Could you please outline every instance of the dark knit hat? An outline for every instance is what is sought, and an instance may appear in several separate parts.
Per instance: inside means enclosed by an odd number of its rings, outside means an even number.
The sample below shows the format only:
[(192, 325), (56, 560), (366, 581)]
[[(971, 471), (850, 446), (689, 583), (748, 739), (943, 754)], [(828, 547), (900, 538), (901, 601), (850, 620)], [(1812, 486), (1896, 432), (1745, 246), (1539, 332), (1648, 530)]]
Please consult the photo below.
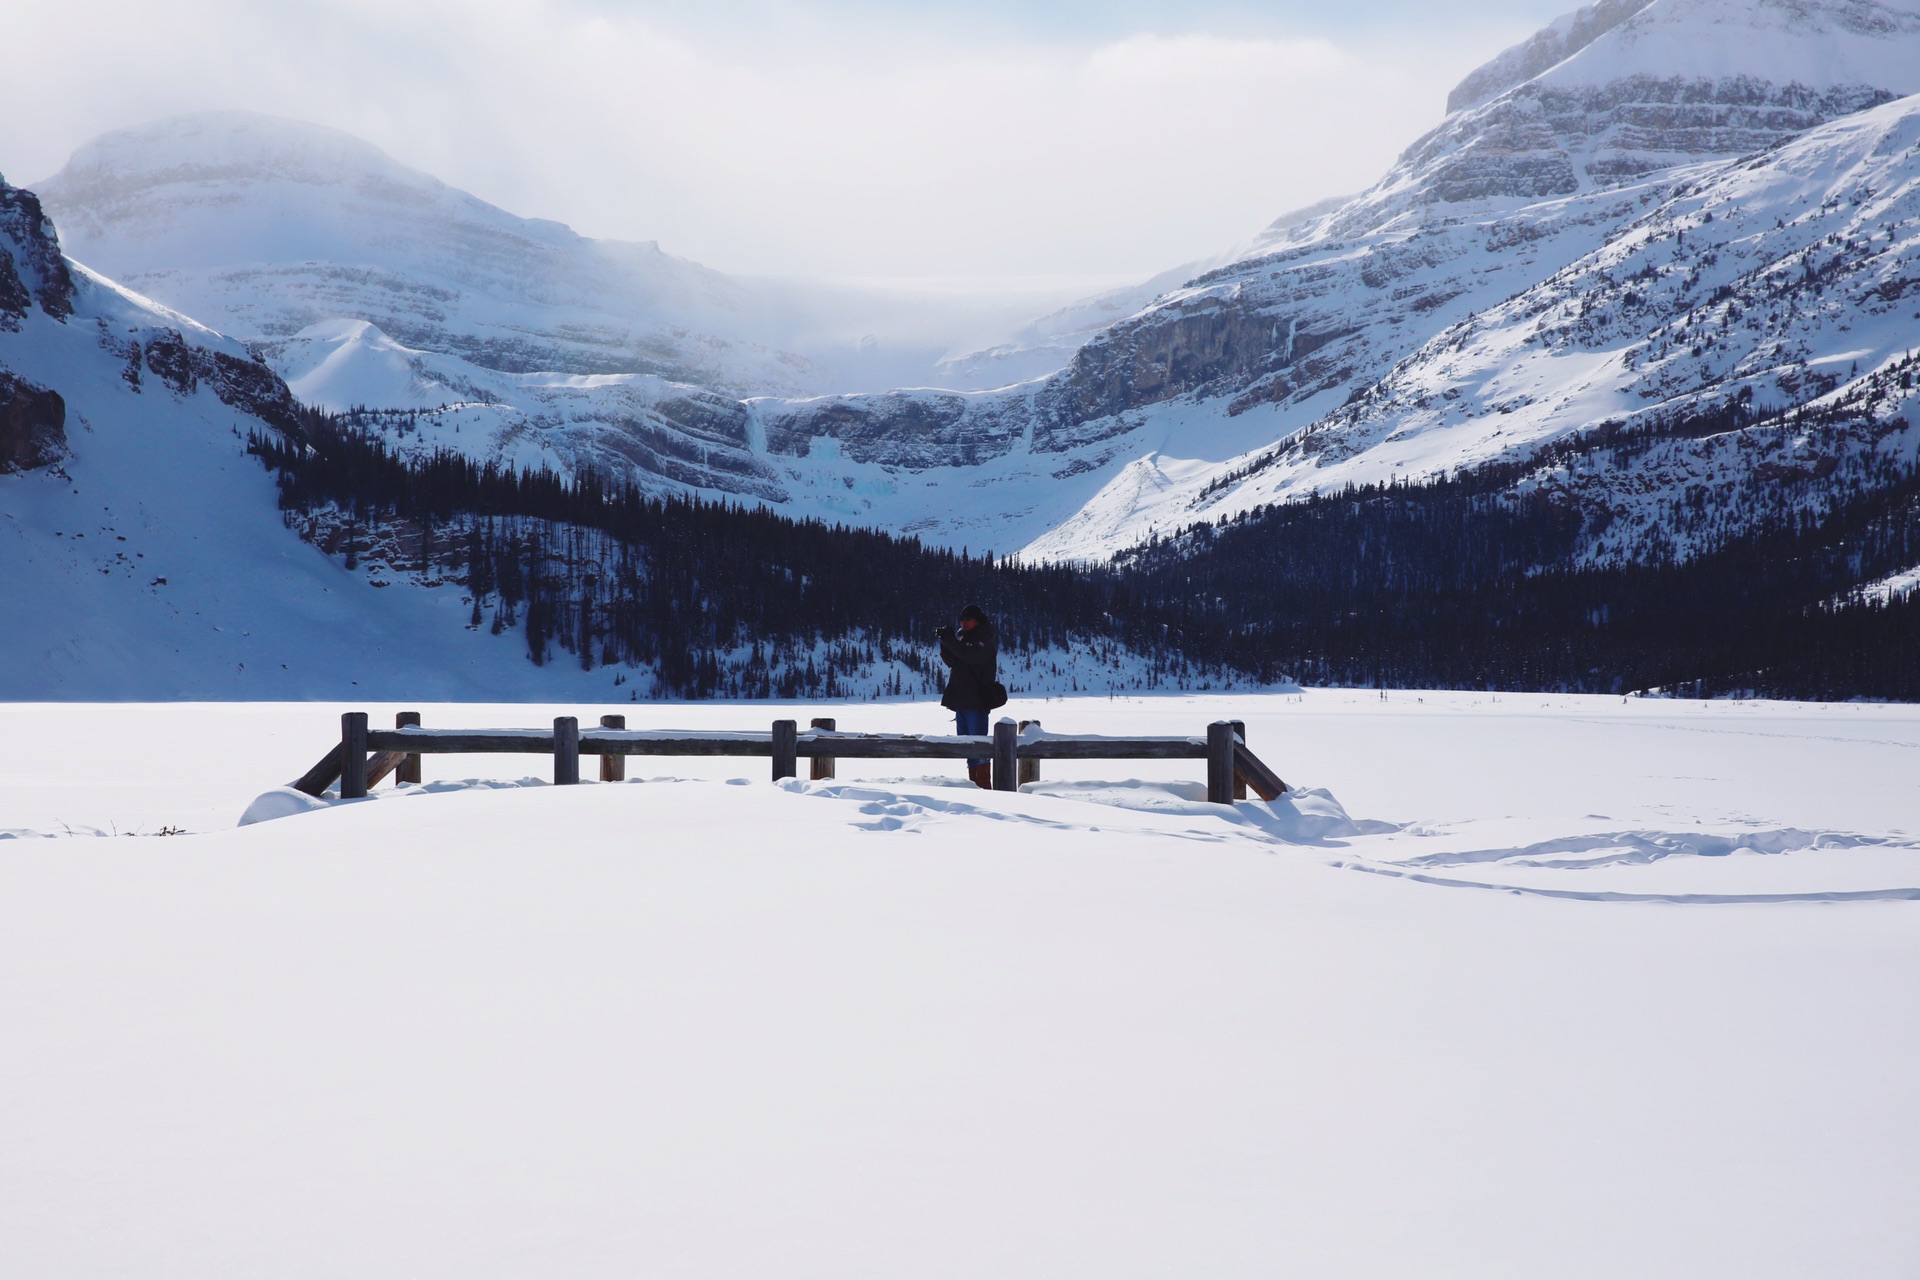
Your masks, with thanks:
[(985, 624), (988, 620), (987, 615), (980, 605), (976, 603), (969, 603), (960, 611), (959, 618), (964, 621), (970, 619), (978, 623)]

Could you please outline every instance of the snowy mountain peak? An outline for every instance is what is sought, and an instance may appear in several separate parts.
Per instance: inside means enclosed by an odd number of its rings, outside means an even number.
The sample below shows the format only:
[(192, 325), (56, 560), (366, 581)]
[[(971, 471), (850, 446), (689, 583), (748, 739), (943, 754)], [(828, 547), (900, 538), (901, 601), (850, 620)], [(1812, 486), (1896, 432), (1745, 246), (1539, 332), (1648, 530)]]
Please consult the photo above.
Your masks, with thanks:
[[(552, 221), (520, 218), (398, 162), (370, 142), (324, 126), (245, 112), (217, 112), (178, 117), (102, 135), (78, 148), (61, 172), (35, 185), (64, 228), (76, 257), (120, 280), (135, 280), (156, 256), (176, 272), (221, 270), (238, 265), (328, 260), (388, 269), (409, 261), (411, 242), (425, 239), (447, 262), (473, 261), (478, 269), (511, 256), (584, 244), (568, 227)], [(226, 318), (219, 308), (186, 307), (217, 322)], [(376, 222), (391, 228), (383, 238)]]
[(176, 118), (103, 136), (81, 147), (62, 171), (37, 186), (75, 258), (168, 305), (268, 350), (316, 324), (343, 319), (369, 322), (411, 348), (459, 356), (489, 370), (656, 374), (744, 391), (799, 388), (806, 362), (742, 332), (743, 290), (721, 273), (661, 252), (655, 244), (591, 240), (552, 220), (520, 217), (399, 163), (372, 144), (326, 127), (246, 113), (224, 112)]
[(317, 323), (298, 333), (281, 350), (281, 370), (294, 394), (304, 403), (337, 411), (363, 406), (387, 408), (425, 408), (448, 404), (463, 398), (423, 371), (423, 354), (405, 347), (367, 320), (336, 319)]
[(1920, 38), (1920, 0), (1654, 0), (1568, 53), (1564, 60), (1541, 74), (1544, 82), (1558, 86), (1601, 85), (1626, 76), (1669, 76), (1696, 80), (1735, 77), (1820, 91), (1846, 86), (1871, 86), (1897, 96), (1920, 88), (1920, 66), (1914, 59), (1914, 41)]
[(1324, 233), (1352, 236), (1415, 226), (1427, 206), (1482, 201), (1535, 201), (1614, 189), (1679, 166), (1755, 154), (1830, 121), (1920, 91), (1920, 0), (1620, 0), (1603, 2), (1569, 15), (1477, 71), (1454, 92), (1452, 115), (1410, 147), (1380, 184), (1338, 214), (1289, 238), (1296, 241)]
[(1599, 0), (1568, 14), (1474, 71), (1448, 96), (1448, 114), (1477, 107), (1537, 78), (1555, 86), (1601, 85), (1629, 76), (1683, 77), (1693, 80), (1733, 77), (1823, 90), (1845, 85), (1869, 85), (1898, 94), (1915, 88), (1910, 40), (1920, 33), (1920, 14), (1911, 0)]
[(443, 184), (425, 174), (406, 167), (369, 142), (326, 126), (250, 112), (220, 111), (181, 116), (103, 134), (75, 151), (59, 178), (70, 199), (81, 199), (103, 185), (121, 193), (191, 181), (203, 182), (241, 178), (275, 178), (316, 186), (342, 186), (377, 180), (419, 189), (447, 190)]
[(1657, 1), (1653, 0), (1599, 0), (1560, 18), (1525, 41), (1505, 51), (1467, 76), (1449, 95), (1446, 107), (1449, 114), (1483, 103), (1553, 67)]

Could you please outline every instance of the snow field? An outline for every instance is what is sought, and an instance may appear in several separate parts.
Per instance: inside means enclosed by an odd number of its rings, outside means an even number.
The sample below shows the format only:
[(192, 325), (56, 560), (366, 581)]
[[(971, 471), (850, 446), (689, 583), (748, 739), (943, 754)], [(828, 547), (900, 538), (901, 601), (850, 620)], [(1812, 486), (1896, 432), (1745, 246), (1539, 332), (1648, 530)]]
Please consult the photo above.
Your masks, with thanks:
[[(1539, 878), (1572, 892), (1628, 874), (1659, 892), (1775, 893), (1788, 866), (1805, 896), (1842, 885), (1918, 886), (1915, 709), (1312, 690), (1300, 697), (1085, 699), (1009, 707), (1060, 732), (1183, 732), (1241, 711), (1256, 749), (1307, 795), (1225, 813), (1197, 801), (1200, 762), (1049, 762), (1040, 793), (995, 794), (955, 785), (957, 768), (847, 761), (835, 783), (768, 783), (763, 760), (631, 760), (685, 780), (571, 788), (509, 784), (546, 766), (538, 757), (427, 758), (428, 785), (235, 829), (254, 794), (310, 765), (337, 729), (338, 705), (0, 706), (0, 830), (0, 939), (0, 1251), (22, 1275), (1269, 1276), (1902, 1276), (1914, 1273), (1920, 1009), (1904, 982), (1920, 955), (1914, 903), (1571, 901), (1354, 873), (1609, 832), (1728, 842), (1735, 851), (1622, 864), (1446, 867), (1451, 879)], [(620, 707), (634, 727), (756, 727), (780, 715), (835, 714), (846, 728), (944, 728), (930, 705), (751, 706)], [(419, 706), (429, 725), (537, 724), (591, 707)], [(72, 828), (188, 827), (182, 838), (32, 838)], [(1755, 832), (1811, 833), (1770, 853)], [(1816, 835), (1883, 844), (1817, 849)]]

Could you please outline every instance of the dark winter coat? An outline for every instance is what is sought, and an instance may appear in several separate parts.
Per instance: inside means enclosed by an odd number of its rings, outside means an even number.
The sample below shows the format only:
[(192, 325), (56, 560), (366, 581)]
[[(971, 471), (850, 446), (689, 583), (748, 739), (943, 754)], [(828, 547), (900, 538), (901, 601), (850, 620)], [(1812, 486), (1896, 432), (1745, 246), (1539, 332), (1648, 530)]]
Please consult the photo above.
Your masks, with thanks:
[(993, 710), (992, 686), (997, 682), (997, 633), (990, 622), (982, 622), (972, 629), (940, 637), (941, 658), (951, 670), (941, 702), (944, 707), (953, 710)]

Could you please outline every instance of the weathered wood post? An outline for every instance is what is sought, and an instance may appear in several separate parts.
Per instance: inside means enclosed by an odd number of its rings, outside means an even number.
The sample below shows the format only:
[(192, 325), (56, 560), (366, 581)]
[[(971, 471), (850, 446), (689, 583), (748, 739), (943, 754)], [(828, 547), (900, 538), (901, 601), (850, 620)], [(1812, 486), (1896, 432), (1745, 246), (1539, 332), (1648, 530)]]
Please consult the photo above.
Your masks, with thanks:
[(797, 721), (789, 720), (775, 720), (772, 726), (772, 778), (776, 781), (797, 776)]
[(1215, 721), (1207, 727), (1207, 798), (1210, 803), (1233, 804), (1234, 760), (1236, 741), (1233, 726), (1226, 721)]
[(576, 785), (580, 782), (579, 767), (580, 738), (577, 717), (566, 716), (556, 718), (554, 722), (554, 756), (553, 779), (555, 785)]
[[(603, 753), (600, 757), (600, 782), (617, 782), (625, 780), (625, 756), (611, 753)], [(607, 729), (623, 730), (627, 727), (624, 715), (610, 714), (600, 717), (600, 727)]]
[[(395, 775), (396, 784), (420, 784), (422, 780), (422, 756), (418, 753), (408, 753), (396, 768)], [(419, 712), (406, 711), (397, 713), (395, 719), (395, 729), (421, 726), (421, 716)]]
[[(1235, 765), (1234, 774), (1233, 797), (1236, 801), (1248, 799), (1247, 783)], [(1244, 746), (1246, 740), (1246, 727), (1243, 721), (1235, 720), (1229, 722), (1233, 729), (1237, 743)]]
[[(1036, 758), (1019, 758), (1018, 765), (1018, 783), (1022, 785), (1040, 781), (1040, 761)], [(1020, 733), (1023, 737), (1029, 728), (1038, 729), (1042, 726), (1037, 720), (1021, 720), (1018, 727)]]
[(368, 714), (363, 712), (349, 712), (342, 715), (340, 796), (343, 800), (363, 798), (368, 794)]
[(999, 791), (1014, 791), (1018, 790), (1017, 759), (1018, 725), (1011, 718), (1003, 718), (995, 724), (993, 731), (991, 773), (992, 789)]
[[(810, 780), (834, 779), (836, 775), (834, 757), (815, 756), (811, 759)], [(813, 718), (811, 722), (811, 729), (832, 732), (838, 726), (835, 718)]]

